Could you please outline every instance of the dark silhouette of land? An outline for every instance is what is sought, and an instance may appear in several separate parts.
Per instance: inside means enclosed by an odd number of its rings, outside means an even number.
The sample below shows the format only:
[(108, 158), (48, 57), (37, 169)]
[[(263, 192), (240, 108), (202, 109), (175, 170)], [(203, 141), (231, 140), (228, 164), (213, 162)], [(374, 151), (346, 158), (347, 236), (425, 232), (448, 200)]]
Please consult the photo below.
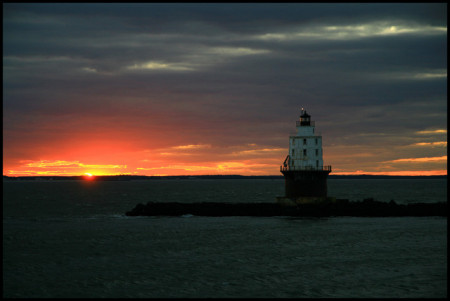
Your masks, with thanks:
[(395, 203), (395, 201), (385, 202), (380, 202), (368, 197), (362, 201), (352, 202), (346, 199), (339, 199), (334, 202), (328, 202), (313, 204), (304, 204), (293, 206), (284, 206), (277, 203), (216, 203), (212, 202), (190, 203), (180, 203), (174, 202), (162, 203), (150, 202), (145, 205), (140, 203), (130, 211), (126, 212), (126, 216), (180, 216), (184, 215), (207, 216), (251, 216), (262, 217), (281, 216), (304, 217), (356, 216), (361, 217), (383, 217), (406, 216), (447, 216), (447, 203), (419, 203), (404, 205)]
[[(165, 179), (163, 180), (184, 179), (188, 180), (191, 179), (284, 179), (283, 175), (252, 176), (232, 175), (196, 175), (160, 176), (129, 175), (109, 175), (88, 177), (84, 175), (82, 176), (21, 176), (15, 177), (7, 176), (3, 176), (3, 180), (11, 181), (30, 180), (46, 180), (53, 181), (76, 180), (101, 181), (124, 181)], [(448, 175), (436, 176), (398, 176), (376, 175), (329, 175), (328, 179), (442, 179), (446, 179)]]

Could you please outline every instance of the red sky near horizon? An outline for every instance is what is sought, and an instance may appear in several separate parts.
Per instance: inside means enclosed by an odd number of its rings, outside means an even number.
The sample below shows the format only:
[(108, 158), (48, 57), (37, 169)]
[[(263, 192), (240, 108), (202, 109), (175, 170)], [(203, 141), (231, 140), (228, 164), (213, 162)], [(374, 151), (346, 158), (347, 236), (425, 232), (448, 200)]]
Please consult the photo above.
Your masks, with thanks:
[[(36, 148), (37, 156), (26, 159), (17, 158), (15, 162), (4, 161), (4, 175), (11, 176), (23, 176), (82, 175), (86, 174), (101, 175), (116, 175), (120, 174), (137, 175), (238, 175), (281, 175), (279, 168), (288, 152), (287, 147), (278, 147), (259, 145), (253, 143), (231, 146), (217, 146), (210, 144), (193, 144), (171, 145), (170, 139), (161, 139), (162, 147), (144, 148), (140, 143), (132, 144), (140, 139), (123, 137), (100, 140), (95, 138), (78, 140), (75, 138), (39, 145), (42, 149)], [(409, 157), (390, 160), (382, 155), (361, 150), (351, 155), (346, 154), (347, 149), (341, 146), (324, 146), (324, 163), (332, 165), (333, 170), (331, 174), (352, 175), (364, 174), (379, 175), (447, 175), (446, 166), (447, 156), (421, 157), (415, 158)], [(446, 148), (446, 142), (436, 142), (434, 143), (418, 143), (404, 147), (412, 150), (420, 148)], [(379, 160), (375, 168), (371, 158)], [(288, 140), (289, 132), (283, 137)], [(324, 141), (328, 138), (324, 135)]]
[(156, 4), (110, 4), (4, 3), (3, 25), (3, 176), (98, 175), (281, 175), (279, 169), (288, 153), (289, 135), (295, 134), (295, 123), (303, 106), (311, 116), (323, 138), (324, 165), (332, 165), (332, 174), (413, 175), (447, 175), (447, 31), (446, 4), (368, 4), (363, 6), (351, 4), (262, 4), (258, 5), (222, 3), (208, 5)]

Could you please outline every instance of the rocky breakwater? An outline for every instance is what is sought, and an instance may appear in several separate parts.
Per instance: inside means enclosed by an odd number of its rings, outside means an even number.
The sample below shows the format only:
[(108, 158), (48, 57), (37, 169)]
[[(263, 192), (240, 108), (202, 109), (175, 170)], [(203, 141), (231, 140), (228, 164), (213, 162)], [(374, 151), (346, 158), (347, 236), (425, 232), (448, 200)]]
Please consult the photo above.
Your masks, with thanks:
[(184, 215), (207, 216), (254, 216), (258, 217), (283, 216), (308, 217), (348, 216), (369, 217), (417, 216), (447, 216), (447, 203), (426, 203), (398, 204), (394, 201), (386, 202), (382, 202), (371, 199), (367, 199), (353, 202), (346, 199), (338, 199), (333, 202), (329, 202), (310, 204), (304, 204), (293, 206), (284, 206), (277, 203), (217, 203), (211, 202), (189, 203), (167, 202), (169, 203), (149, 202), (146, 204), (139, 204), (130, 211), (126, 212), (126, 216), (180, 216)]

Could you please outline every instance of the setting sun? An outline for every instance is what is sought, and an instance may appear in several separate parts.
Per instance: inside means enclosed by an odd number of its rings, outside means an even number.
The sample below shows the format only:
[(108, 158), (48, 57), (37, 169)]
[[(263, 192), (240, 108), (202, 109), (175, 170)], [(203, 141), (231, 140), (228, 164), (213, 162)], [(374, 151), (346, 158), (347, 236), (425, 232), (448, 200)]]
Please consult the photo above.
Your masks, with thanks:
[(93, 180), (94, 178), (93, 174), (91, 173), (85, 173), (85, 178), (88, 180)]

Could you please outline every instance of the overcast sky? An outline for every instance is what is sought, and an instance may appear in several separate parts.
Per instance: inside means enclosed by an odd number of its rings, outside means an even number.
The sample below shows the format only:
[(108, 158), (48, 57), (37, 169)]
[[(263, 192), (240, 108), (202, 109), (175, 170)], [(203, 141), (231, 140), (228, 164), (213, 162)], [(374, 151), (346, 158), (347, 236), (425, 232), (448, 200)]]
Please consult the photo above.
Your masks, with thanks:
[(302, 3), (262, 4), (201, 3), (195, 4), (112, 3), (56, 4), (23, 4), (3, 3), (3, 174), (15, 176), (37, 174), (138, 174), (142, 175), (209, 174), (280, 175), (279, 168), (288, 153), (289, 136), (295, 133), (295, 123), (303, 107), (310, 114), (323, 138), (324, 165), (332, 165), (334, 174), (447, 174), (447, 3), (419, 4), (306, 4)]

